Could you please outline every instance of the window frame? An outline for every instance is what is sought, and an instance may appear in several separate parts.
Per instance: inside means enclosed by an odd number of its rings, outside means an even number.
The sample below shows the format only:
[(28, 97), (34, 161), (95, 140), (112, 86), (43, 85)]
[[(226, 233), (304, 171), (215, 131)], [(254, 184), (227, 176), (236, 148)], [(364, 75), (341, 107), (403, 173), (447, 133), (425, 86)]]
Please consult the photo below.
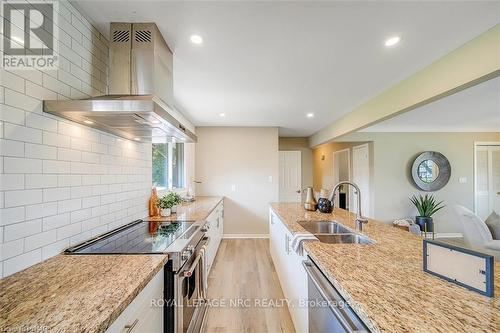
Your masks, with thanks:
[[(187, 170), (186, 161), (186, 145), (181, 142), (153, 142), (151, 148), (153, 151), (153, 144), (166, 144), (167, 149), (166, 164), (167, 172), (166, 187), (155, 185), (152, 179), (152, 186), (156, 186), (158, 192), (165, 192), (169, 191), (180, 192), (185, 192), (187, 189), (186, 182), (187, 184), (186, 174)], [(173, 146), (177, 144), (181, 144), (182, 148), (182, 160), (183, 158), (182, 167), (182, 187), (173, 187), (173, 174), (174, 170), (173, 161), (174, 156), (173, 152), (174, 150)], [(153, 168), (150, 173), (153, 174)]]

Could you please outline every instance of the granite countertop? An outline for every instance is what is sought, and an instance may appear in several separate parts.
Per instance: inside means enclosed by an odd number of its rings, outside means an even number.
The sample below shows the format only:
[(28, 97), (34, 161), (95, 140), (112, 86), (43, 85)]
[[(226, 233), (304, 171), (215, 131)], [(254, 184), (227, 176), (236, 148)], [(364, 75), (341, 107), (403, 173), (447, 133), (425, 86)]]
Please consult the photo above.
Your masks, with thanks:
[[(304, 242), (304, 249), (349, 303), (354, 310), (370, 329), (375, 332), (500, 332), (500, 262), (495, 261), (495, 298), (486, 297), (423, 272), (422, 267), (422, 239), (417, 236), (393, 226), (370, 219), (368, 224), (364, 225), (363, 233), (377, 242), (373, 245), (349, 244), (327, 244), (319, 242)], [(333, 220), (354, 229), (355, 214), (336, 208), (332, 214), (306, 211), (301, 204), (291, 203), (274, 203), (270, 206), (292, 233), (305, 231), (297, 222), (303, 220), (316, 221)]]
[[(104, 332), (164, 265), (168, 259), (167, 254), (145, 255), (65, 255), (61, 254), (0, 280), (0, 332)], [(197, 197), (195, 202), (182, 205), (178, 214), (170, 216), (170, 220), (178, 219), (185, 220), (204, 220), (223, 198), (219, 197)]]

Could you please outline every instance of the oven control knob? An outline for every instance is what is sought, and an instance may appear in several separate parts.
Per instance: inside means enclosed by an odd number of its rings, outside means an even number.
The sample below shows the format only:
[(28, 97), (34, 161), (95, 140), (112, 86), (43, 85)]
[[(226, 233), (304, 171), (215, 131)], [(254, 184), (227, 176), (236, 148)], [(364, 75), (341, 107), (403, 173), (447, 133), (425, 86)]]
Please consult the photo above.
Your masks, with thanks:
[(181, 259), (184, 260), (188, 260), (190, 257), (192, 253), (192, 252), (188, 250), (184, 250), (181, 255)]
[(202, 232), (207, 232), (209, 230), (210, 226), (208, 223), (204, 225), (201, 229)]
[(192, 254), (193, 253), (195, 248), (194, 245), (188, 245), (186, 249)]

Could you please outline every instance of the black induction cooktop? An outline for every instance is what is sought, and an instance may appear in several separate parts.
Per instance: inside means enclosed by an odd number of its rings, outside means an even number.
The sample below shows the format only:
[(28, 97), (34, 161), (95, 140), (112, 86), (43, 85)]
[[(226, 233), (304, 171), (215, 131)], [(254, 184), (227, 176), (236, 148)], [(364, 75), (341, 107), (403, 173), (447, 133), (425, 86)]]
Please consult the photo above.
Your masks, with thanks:
[(64, 253), (71, 254), (144, 254), (165, 253), (167, 249), (176, 239), (183, 238), (189, 238), (190, 234), (194, 231), (195, 226), (189, 230), (194, 221), (147, 222), (138, 220), (131, 223), (111, 231), (107, 233), (80, 244), (67, 249)]

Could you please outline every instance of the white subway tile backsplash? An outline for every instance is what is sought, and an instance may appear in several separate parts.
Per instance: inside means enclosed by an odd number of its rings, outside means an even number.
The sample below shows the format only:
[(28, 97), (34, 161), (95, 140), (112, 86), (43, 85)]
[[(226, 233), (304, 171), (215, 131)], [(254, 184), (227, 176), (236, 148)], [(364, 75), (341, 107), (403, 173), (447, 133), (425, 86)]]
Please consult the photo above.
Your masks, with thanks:
[(71, 198), (79, 198), (88, 197), (92, 195), (91, 186), (77, 186), (71, 188)]
[(108, 51), (109, 43), (68, 2), (59, 2), (59, 21), (62, 28), (59, 33), (60, 60), (58, 70), (46, 71), (30, 70), (0, 73), (0, 146), (0, 243), (4, 243), (0, 260), (0, 278), (9, 275), (61, 252), (64, 248), (146, 215), (147, 211), (146, 202), (150, 191), (151, 173), (151, 145), (127, 141), (79, 124), (42, 112), (42, 99), (65, 99), (101, 95), (107, 93)]
[(57, 187), (57, 175), (37, 174), (26, 174), (25, 177), (25, 185), (26, 189), (46, 188)]
[(37, 144), (32, 144), (26, 143), (25, 148), (25, 155), (27, 158), (44, 159), (56, 159), (57, 157), (57, 148), (49, 146)]
[(43, 201), (46, 202), (56, 201), (61, 200), (65, 200), (70, 199), (71, 189), (68, 187), (65, 188), (60, 188), (44, 189), (43, 192)]
[(43, 160), (43, 173), (50, 173), (61, 174), (70, 173), (70, 162), (60, 161)]
[(56, 230), (51, 230), (44, 232), (30, 236), (24, 239), (24, 245), (25, 251), (30, 251), (44, 246), (53, 243), (57, 240), (57, 234)]
[(24, 93), (25, 89), (25, 80), (21, 77), (12, 73), (2, 69), (0, 72), (1, 82), (4, 87), (8, 88), (21, 93)]
[(6, 276), (10, 275), (16, 272), (20, 271), (33, 265), (41, 261), (41, 251), (42, 250), (38, 249), (33, 251), (24, 253), (18, 256), (8, 259), (3, 262), (3, 275)]
[(10, 207), (28, 205), (40, 203), (42, 202), (42, 190), (16, 190), (14, 191), (9, 191), (5, 192), (5, 207)]
[(82, 152), (78, 150), (61, 148), (58, 148), (57, 158), (58, 160), (67, 161), (81, 161), (82, 159)]
[(41, 204), (33, 205), (26, 206), (26, 219), (28, 220), (40, 218), (55, 215), (57, 214), (57, 202), (48, 202), (50, 203), (45, 203)]
[(19, 125), (24, 125), (26, 121), (26, 112), (24, 110), (14, 107), (2, 104), (0, 110), (0, 120), (7, 122), (8, 122)]
[(42, 173), (42, 161), (37, 159), (20, 158), (12, 157), (4, 157), (4, 173)]
[(63, 135), (55, 133), (44, 132), (43, 135), (43, 144), (46, 145), (60, 147), (69, 147), (70, 145), (70, 137), (68, 136)]
[(19, 239), (33, 235), (41, 232), (42, 221), (37, 219), (30, 221), (8, 225), (4, 227), (4, 241), (7, 242), (14, 240)]
[(3, 226), (20, 222), (24, 221), (25, 217), (25, 206), (20, 206), (22, 207), (6, 208), (0, 209), (0, 225)]
[(79, 223), (74, 223), (57, 229), (57, 239), (60, 240), (68, 238), (73, 236), (81, 232), (82, 230), (82, 226), (81, 222), (77, 222)]
[(18, 255), (22, 254), (24, 250), (23, 241), (23, 239), (19, 239), (17, 240), (0, 244), (0, 253), (1, 255), (0, 260), (5, 260)]
[(24, 188), (24, 174), (0, 174), (0, 191), (25, 189)]
[(100, 196), (94, 196), (92, 197), (83, 198), (82, 200), (82, 208), (96, 207), (100, 205)]
[(26, 116), (26, 126), (52, 132), (57, 132), (57, 120), (50, 118), (45, 115), (39, 115), (35, 113), (28, 113)]
[(42, 225), (43, 227), (43, 231), (45, 231), (59, 228), (67, 225), (70, 224), (70, 216), (69, 212), (64, 214), (57, 215), (53, 216), (45, 217), (44, 216)]
[(43, 86), (64, 96), (69, 97), (70, 95), (70, 86), (60, 81), (56, 78), (45, 73), (43, 75)]
[(92, 212), (90, 208), (88, 208), (84, 209), (78, 210), (71, 212), (71, 223), (74, 223), (83, 221), (91, 218), (92, 214)]
[(26, 81), (26, 95), (35, 98), (39, 100), (56, 100), (57, 98), (57, 93), (53, 91), (36, 84), (28, 81)]
[(59, 201), (58, 204), (58, 213), (60, 214), (68, 212), (70, 212), (81, 209), (81, 199), (71, 199), (69, 200)]
[(5, 88), (5, 104), (31, 112), (36, 112), (41, 113), (42, 109), (41, 110), (42, 103), (35, 98), (28, 96), (23, 93), (18, 92), (10, 89)]
[(33, 143), (42, 143), (42, 131), (38, 129), (29, 128), (17, 125), (6, 123), (4, 123), (4, 138), (15, 140)]
[(16, 71), (15, 75), (19, 76), (27, 80), (37, 84), (42, 84), (42, 72), (38, 70), (33, 69), (31, 70), (22, 70)]
[(4, 139), (0, 139), (0, 152), (3, 156), (20, 157), (24, 157), (24, 143), (19, 141), (8, 140)]
[[(58, 186), (61, 187), (73, 186), (77, 186), (81, 185), (82, 181), (82, 176), (80, 175), (58, 175)], [(73, 187), (72, 190), (73, 192)]]
[(68, 239), (64, 239), (48, 245), (43, 247), (42, 248), (42, 256), (41, 260), (45, 260), (58, 254), (62, 252), (65, 248), (69, 247), (69, 237)]

